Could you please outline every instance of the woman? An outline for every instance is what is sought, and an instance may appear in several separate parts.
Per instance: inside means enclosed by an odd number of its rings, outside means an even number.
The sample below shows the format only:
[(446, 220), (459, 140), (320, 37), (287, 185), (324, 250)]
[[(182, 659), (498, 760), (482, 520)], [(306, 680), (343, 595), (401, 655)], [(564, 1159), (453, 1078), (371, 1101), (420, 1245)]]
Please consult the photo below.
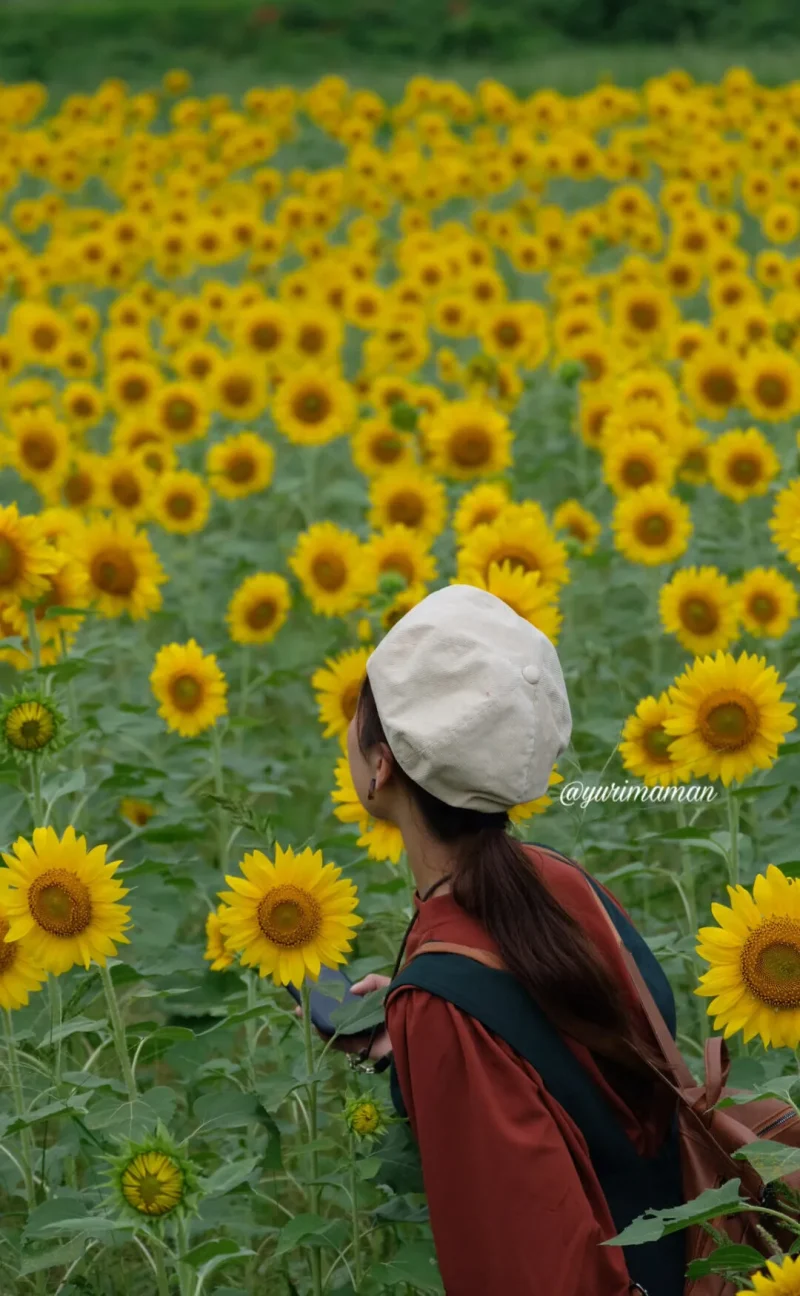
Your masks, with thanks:
[[(507, 833), (509, 808), (545, 794), (553, 765), (569, 743), (571, 720), (565, 685), (555, 650), (548, 639), (495, 596), (473, 587), (453, 585), (429, 595), (392, 628), (371, 656), (348, 738), (349, 761), (359, 798), (370, 813), (398, 825), (417, 886), (414, 917), (402, 956), (410, 968), (416, 951), (434, 941), (468, 950), (511, 973), (532, 1013), (538, 1005), (597, 1094), (637, 1163), (652, 1165), (674, 1145), (674, 1109), (669, 1093), (643, 1061), (654, 1042), (612, 927), (583, 871), (562, 857), (519, 843)], [(679, 1296), (683, 1289), (682, 1242), (625, 1249), (599, 1245), (618, 1231), (589, 1154), (587, 1139), (528, 1059), (448, 998), (410, 983), (387, 998), (386, 1026), (370, 1045), (370, 1058), (391, 1058), (400, 1098), (419, 1148), (438, 1260), (448, 1296), (628, 1296), (637, 1282), (653, 1296)], [(674, 1157), (665, 1201), (637, 1200), (622, 1225), (649, 1206), (678, 1204)], [(666, 1017), (675, 1012), (666, 980), (656, 967), (656, 993)], [(647, 1282), (630, 1272), (625, 1258), (650, 1251)], [(386, 986), (391, 979), (372, 974), (353, 988), (361, 994)], [(629, 920), (607, 891), (600, 888), (621, 925)]]

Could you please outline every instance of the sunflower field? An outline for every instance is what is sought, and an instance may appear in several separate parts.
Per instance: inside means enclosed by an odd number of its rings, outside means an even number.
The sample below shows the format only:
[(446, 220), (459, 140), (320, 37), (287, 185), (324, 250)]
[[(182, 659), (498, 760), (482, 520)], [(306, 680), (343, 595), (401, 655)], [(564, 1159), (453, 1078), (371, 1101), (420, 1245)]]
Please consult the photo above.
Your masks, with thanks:
[[(345, 740), (372, 647), (425, 593), (455, 580), (491, 591), (557, 643), (571, 697), (574, 736), (544, 798), (512, 810), (513, 832), (579, 857), (625, 904), (669, 975), (678, 1000), (680, 1048), (699, 1075), (706, 1037), (725, 1032), (738, 1088), (795, 1099), (800, 1022), (800, 736), (795, 736), (800, 644), (800, 81), (767, 89), (740, 66), (710, 84), (677, 70), (629, 90), (607, 81), (574, 98), (543, 88), (524, 98), (492, 79), (469, 91), (450, 80), (413, 77), (396, 103), (330, 74), (303, 91), (286, 86), (199, 97), (180, 68), (147, 93), (114, 79), (53, 104), (39, 82), (0, 86), (0, 466), (0, 1010), (0, 1292), (17, 1296), (303, 1296), (441, 1292), (419, 1165), (406, 1125), (393, 1115), (385, 1076), (357, 1069), (295, 1009), (324, 969), (345, 965), (352, 980), (391, 970), (415, 889), (397, 828), (368, 816), (350, 779)], [(366, 1029), (381, 1019), (381, 991), (338, 1013), (339, 1028)], [(726, 1260), (747, 1291), (758, 1257)], [(788, 1290), (775, 1263), (757, 1290)]]

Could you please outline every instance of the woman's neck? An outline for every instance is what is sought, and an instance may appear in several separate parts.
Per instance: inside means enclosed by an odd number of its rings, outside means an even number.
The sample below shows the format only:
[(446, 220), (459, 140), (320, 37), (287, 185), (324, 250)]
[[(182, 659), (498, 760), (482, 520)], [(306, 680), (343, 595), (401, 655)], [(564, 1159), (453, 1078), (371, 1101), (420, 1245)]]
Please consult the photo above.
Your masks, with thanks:
[[(441, 842), (434, 838), (419, 821), (418, 817), (412, 813), (398, 815), (398, 826), (402, 834), (409, 864), (419, 895), (424, 895), (436, 882), (452, 873), (455, 861), (453, 845)], [(450, 882), (445, 882), (436, 891), (437, 895), (446, 894), (450, 889)]]

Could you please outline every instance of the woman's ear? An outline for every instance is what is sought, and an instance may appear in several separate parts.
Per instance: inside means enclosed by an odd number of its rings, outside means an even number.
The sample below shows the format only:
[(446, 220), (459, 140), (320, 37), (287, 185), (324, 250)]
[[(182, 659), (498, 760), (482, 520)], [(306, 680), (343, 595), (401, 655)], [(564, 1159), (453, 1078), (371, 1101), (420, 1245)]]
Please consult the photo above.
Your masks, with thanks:
[(376, 783), (376, 790), (383, 788), (391, 779), (394, 769), (394, 756), (386, 743), (381, 742), (377, 749), (377, 759), (373, 771)]

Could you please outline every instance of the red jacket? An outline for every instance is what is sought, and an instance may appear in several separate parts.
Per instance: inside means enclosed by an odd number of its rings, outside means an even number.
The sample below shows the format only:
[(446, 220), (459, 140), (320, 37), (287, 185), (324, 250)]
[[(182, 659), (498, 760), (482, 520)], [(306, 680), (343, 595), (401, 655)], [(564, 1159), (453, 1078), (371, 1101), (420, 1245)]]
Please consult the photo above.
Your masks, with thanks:
[[(622, 1250), (597, 1245), (616, 1232), (580, 1131), (561, 1106), (545, 1090), (536, 1070), (482, 1025), (445, 1000), (418, 988), (408, 988), (388, 1001), (387, 1021), (401, 1092), (419, 1148), (434, 1240), (447, 1296), (628, 1296), (629, 1279)], [(548, 888), (589, 935), (628, 993), (632, 1015), (645, 1039), (650, 1029), (617, 945), (588, 882), (576, 868), (528, 847)], [(407, 943), (409, 957), (424, 941), (447, 941), (500, 953), (488, 933), (446, 893), (415, 904), (420, 913)], [(649, 1111), (634, 1113), (608, 1084), (585, 1047), (567, 1037), (567, 1042), (601, 1087), (638, 1150), (654, 1152), (666, 1133), (670, 1107), (658, 1101)]]

